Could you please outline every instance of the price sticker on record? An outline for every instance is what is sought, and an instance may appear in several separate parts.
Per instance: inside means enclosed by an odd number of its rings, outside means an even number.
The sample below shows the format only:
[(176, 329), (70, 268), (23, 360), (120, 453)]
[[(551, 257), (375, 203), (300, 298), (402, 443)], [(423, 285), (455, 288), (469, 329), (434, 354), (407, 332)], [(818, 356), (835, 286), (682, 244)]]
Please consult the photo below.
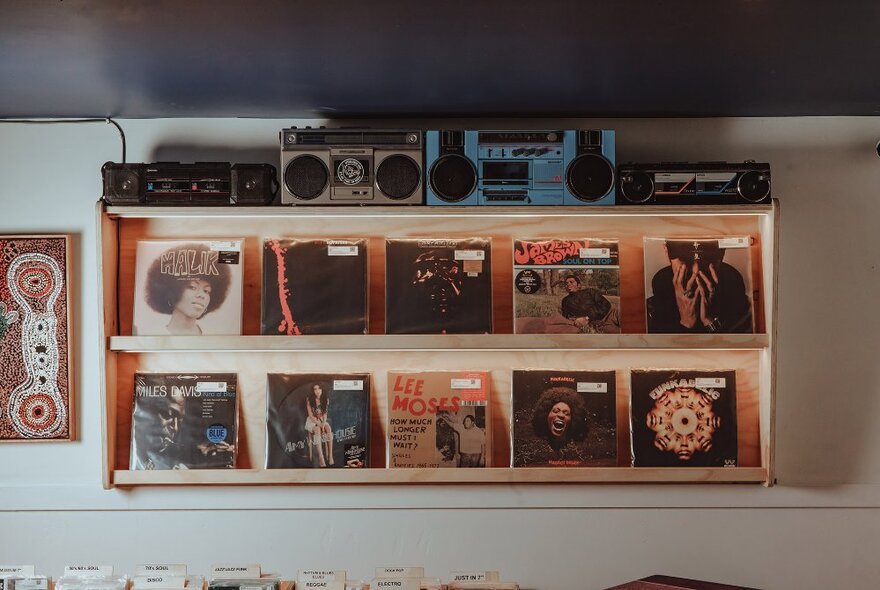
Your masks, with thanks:
[(328, 245), (328, 256), (358, 256), (358, 245)]
[(351, 391), (363, 391), (364, 388), (364, 384), (363, 380), (333, 380), (333, 389), (336, 391), (350, 390)]
[(204, 393), (223, 393), (227, 392), (227, 382), (215, 382), (201, 381), (196, 383), (195, 388), (197, 392)]
[(751, 238), (747, 236), (743, 237), (722, 238), (718, 240), (718, 247), (722, 249), (737, 248), (748, 248), (751, 243)]
[(488, 401), (488, 374), (483, 374), (469, 375), (465, 374), (451, 379), (450, 388), (459, 394), (461, 406), (474, 406), (487, 405)]
[(699, 377), (695, 379), (695, 387), (700, 388), (726, 388), (726, 379), (721, 377)]
[(609, 248), (579, 248), (579, 258), (609, 258), (611, 254), (609, 253), (611, 252)]
[(577, 393), (608, 393), (608, 383), (592, 382), (577, 382)]

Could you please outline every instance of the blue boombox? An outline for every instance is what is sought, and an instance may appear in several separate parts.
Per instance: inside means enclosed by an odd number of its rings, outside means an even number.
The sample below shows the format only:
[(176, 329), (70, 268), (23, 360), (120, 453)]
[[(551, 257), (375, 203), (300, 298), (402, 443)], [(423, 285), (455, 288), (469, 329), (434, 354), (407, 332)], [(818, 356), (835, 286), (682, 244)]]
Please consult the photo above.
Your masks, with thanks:
[(613, 130), (509, 131), (465, 131), (434, 130), (426, 132), (427, 205), (527, 205), (540, 206), (563, 205), (613, 205), (615, 201), (615, 136)]

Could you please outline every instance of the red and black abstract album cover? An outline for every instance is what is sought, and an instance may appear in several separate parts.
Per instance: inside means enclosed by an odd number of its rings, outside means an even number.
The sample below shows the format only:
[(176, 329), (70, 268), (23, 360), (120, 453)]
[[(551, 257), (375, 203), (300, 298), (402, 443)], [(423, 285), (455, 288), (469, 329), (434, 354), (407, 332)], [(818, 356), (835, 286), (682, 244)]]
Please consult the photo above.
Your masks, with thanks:
[(738, 465), (738, 450), (736, 396), (736, 374), (734, 370), (709, 370), (665, 369), (661, 370), (632, 370), (631, 375), (631, 421), (632, 465), (636, 467), (732, 467)]
[(73, 399), (70, 360), (71, 328), (70, 323), (68, 236), (18, 236), (0, 237), (0, 440), (69, 440), (73, 438), (70, 416)]
[(388, 371), (388, 466), (411, 468), (470, 468), (490, 466), (491, 448), (490, 423), (488, 413), (490, 382), (490, 374), (485, 371), (434, 371), (416, 372)]
[(367, 373), (292, 373), (288, 374), (269, 374), (267, 378), (267, 468), (356, 468), (369, 467), (371, 376)]
[(515, 333), (565, 334), (594, 333), (621, 333), (619, 246), (617, 240), (577, 239), (538, 239), (514, 241), (513, 260)]
[(718, 238), (644, 238), (647, 328), (649, 333), (753, 333), (755, 329), (751, 265), (751, 246), (753, 241), (750, 236), (731, 236)]
[(485, 238), (445, 239), (386, 239), (386, 333), (391, 334), (455, 334), (492, 332), (491, 256), (491, 241)]
[(558, 467), (613, 466), (617, 464), (616, 385), (615, 371), (552, 370), (514, 370), (512, 380), (512, 463), (514, 467)]
[(243, 270), (242, 239), (225, 240), (145, 240), (137, 242), (133, 328), (133, 335), (240, 335), (242, 330)]
[(327, 240), (267, 239), (263, 247), (262, 311), (261, 333), (265, 335), (353, 334), (365, 334), (368, 329), (368, 264), (366, 239)]
[(152, 373), (137, 373), (134, 380), (135, 386), (132, 416), (130, 470), (200, 469), (234, 468), (236, 463), (238, 428), (238, 413), (237, 375), (232, 373), (186, 374)]

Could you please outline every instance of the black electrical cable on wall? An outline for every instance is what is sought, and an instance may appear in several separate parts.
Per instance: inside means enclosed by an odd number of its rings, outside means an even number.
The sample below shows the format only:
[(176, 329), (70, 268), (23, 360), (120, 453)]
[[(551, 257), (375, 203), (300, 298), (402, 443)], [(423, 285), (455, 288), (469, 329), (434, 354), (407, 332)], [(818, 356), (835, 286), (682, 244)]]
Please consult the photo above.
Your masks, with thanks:
[(121, 163), (126, 163), (126, 140), (124, 132), (121, 126), (112, 118), (107, 117), (105, 118), (79, 118), (47, 119), (32, 119), (10, 118), (0, 118), (0, 123), (33, 124), (59, 124), (82, 123), (101, 123), (112, 124), (117, 130), (120, 136), (122, 155)]

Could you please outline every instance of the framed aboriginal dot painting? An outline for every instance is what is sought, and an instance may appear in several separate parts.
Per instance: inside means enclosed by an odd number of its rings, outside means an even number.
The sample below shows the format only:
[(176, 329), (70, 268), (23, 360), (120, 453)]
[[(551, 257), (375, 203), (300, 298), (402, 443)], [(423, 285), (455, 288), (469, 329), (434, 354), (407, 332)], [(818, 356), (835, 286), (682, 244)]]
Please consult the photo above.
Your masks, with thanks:
[(70, 284), (70, 235), (35, 235), (31, 236), (0, 236), (0, 442), (48, 440), (53, 441), (69, 441), (74, 439), (73, 409), (74, 405)]

